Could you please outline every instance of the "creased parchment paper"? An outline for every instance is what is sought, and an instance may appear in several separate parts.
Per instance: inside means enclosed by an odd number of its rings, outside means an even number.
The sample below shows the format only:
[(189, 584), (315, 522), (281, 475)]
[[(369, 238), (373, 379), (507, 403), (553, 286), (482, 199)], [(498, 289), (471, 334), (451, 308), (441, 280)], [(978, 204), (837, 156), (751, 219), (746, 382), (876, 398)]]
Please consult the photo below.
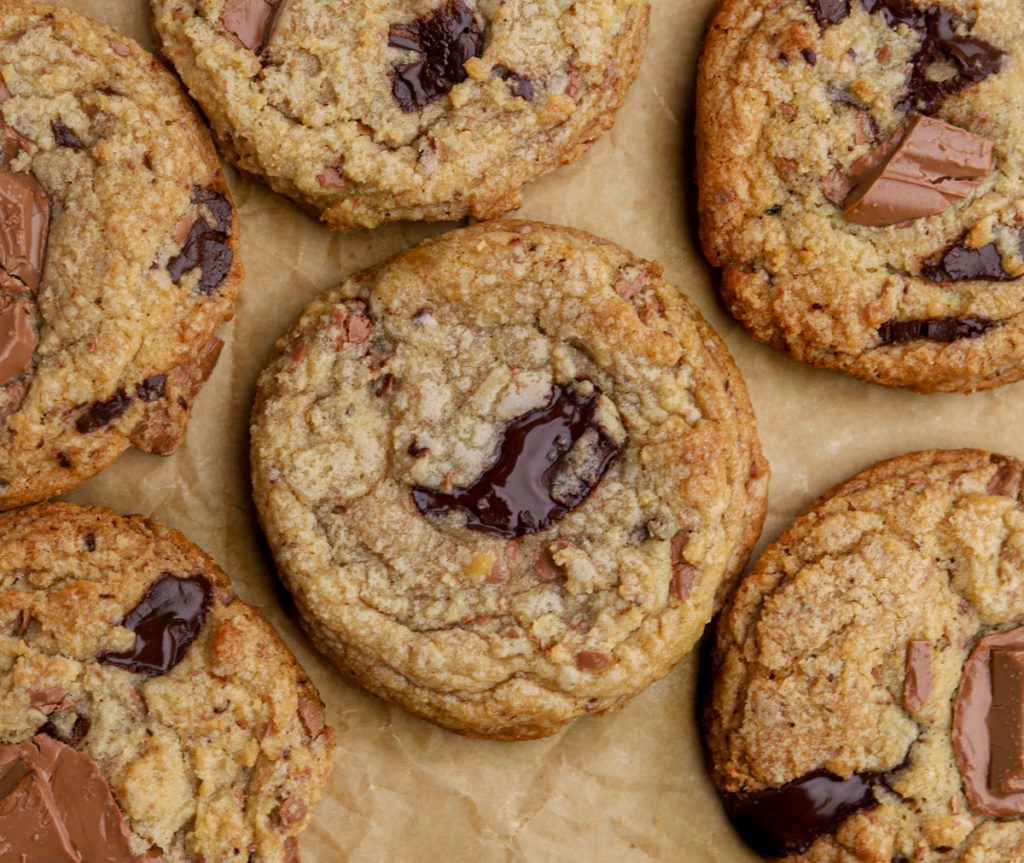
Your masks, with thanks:
[[(240, 596), (264, 610), (319, 686), (339, 741), (334, 774), (326, 796), (301, 844), (305, 863), (401, 861), (670, 861), (732, 863), (757, 860), (732, 833), (706, 777), (693, 712), (696, 671), (695, 654), (612, 718), (579, 720), (556, 738), (527, 743), (469, 741), (394, 709), (345, 681), (315, 653), (289, 616), (249, 499), (247, 420), (257, 377), (275, 342), (307, 303), (343, 278), (452, 226), (401, 225), (347, 235), (336, 235), (260, 184), (228, 171), (241, 221), (246, 282), (219, 366), (197, 401), (187, 443), (169, 460), (129, 451), (116, 464), (68, 497), (72, 500), (150, 515), (183, 531), (217, 559), (233, 578)], [(529, 186), (520, 216), (587, 229), (663, 264), (668, 278), (692, 298), (727, 341), (748, 383), (773, 474), (769, 515), (761, 547), (823, 491), (876, 460), (919, 448), (973, 446), (1024, 456), (1024, 383), (976, 395), (915, 395), (800, 366), (752, 340), (723, 310), (697, 244), (693, 185), (693, 92), (700, 42), (715, 0), (653, 0), (651, 40), (641, 71), (614, 128), (581, 162)], [(63, 4), (114, 26), (153, 49), (148, 4), (145, 0), (63, 0)]]

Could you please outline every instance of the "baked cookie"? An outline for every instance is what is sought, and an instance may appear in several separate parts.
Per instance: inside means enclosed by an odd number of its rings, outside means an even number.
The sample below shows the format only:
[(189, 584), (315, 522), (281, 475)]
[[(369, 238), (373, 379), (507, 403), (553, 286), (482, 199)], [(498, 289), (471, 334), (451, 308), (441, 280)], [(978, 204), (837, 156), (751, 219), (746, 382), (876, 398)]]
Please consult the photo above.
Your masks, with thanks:
[(264, 179), (275, 189), (318, 212), (333, 228), (373, 227), (392, 220), (440, 220), (495, 217), (520, 206), (523, 184), (577, 158), (610, 126), (639, 67), (647, 32), (648, 0), (392, 0), (375, 3), (324, 3), (317, 0), (152, 0), (156, 26), (166, 54), (210, 119), (223, 152), (240, 168)]
[(805, 863), (1007, 863), (1024, 859), (1024, 512), (1021, 501), (1022, 462), (973, 450), (923, 452), (898, 457), (864, 471), (814, 504), (768, 549), (741, 584), (719, 622), (704, 719), (711, 771), (731, 819), (754, 849), (766, 856)]
[(262, 614), (234, 597), (224, 571), (179, 533), (140, 516), (121, 517), (106, 509), (46, 504), (0, 515), (0, 860), (42, 860), (66, 863), (200, 863), (204, 861), (255, 863), (297, 860), (296, 839), (320, 799), (330, 771), (334, 741), (317, 692)]
[(130, 445), (151, 453), (169, 454), (183, 438), (193, 397), (211, 371), (221, 346), (215, 332), (230, 316), (240, 281), (237, 224), (211, 139), (172, 76), (157, 60), (121, 34), (63, 9), (6, 1), (0, 8), (0, 510), (69, 490), (102, 469)]
[(583, 232), (528, 222), (497, 222), (453, 232), (349, 279), (311, 305), (284, 339), (260, 381), (251, 434), (255, 500), (276, 561), (313, 644), (370, 690), (434, 722), (474, 736), (521, 739), (550, 735), (578, 715), (610, 712), (669, 671), (697, 640), (717, 603), (741, 569), (762, 525), (768, 476), (745, 387), (723, 343), (655, 265)]
[(871, 381), (923, 391), (973, 391), (1024, 378), (1024, 150), (1024, 6), (1020, 0), (982, 0), (963, 5), (937, 0), (724, 0), (708, 33), (698, 81), (698, 148), (701, 228), (705, 255), (723, 271), (722, 294), (731, 311), (755, 336), (805, 363), (842, 370)]

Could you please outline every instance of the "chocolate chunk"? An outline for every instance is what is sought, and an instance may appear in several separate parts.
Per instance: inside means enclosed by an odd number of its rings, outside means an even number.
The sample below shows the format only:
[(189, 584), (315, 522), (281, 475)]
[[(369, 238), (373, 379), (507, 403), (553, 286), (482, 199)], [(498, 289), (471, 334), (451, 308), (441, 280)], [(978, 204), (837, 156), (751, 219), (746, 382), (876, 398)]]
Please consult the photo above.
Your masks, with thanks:
[(91, 721), (85, 716), (78, 715), (65, 733), (62, 733), (52, 720), (48, 721), (39, 729), (39, 733), (47, 735), (76, 748), (85, 738), (91, 729)]
[(995, 817), (1018, 817), (1024, 814), (1024, 733), (1022, 710), (1024, 676), (1024, 626), (982, 638), (971, 653), (964, 668), (954, 708), (952, 739), (956, 763), (961, 776), (965, 795), (972, 810), (979, 815)]
[(811, 48), (802, 48), (800, 52), (805, 61), (812, 66), (816, 65), (817, 59), (816, 53)]
[(269, 40), (277, 15), (283, 4), (277, 0), (226, 0), (221, 17), (221, 23), (225, 30), (236, 38), (240, 44), (257, 54), (262, 54)]
[(180, 253), (169, 261), (167, 267), (173, 283), (178, 286), (185, 275), (198, 267), (200, 271), (198, 290), (207, 295), (211, 295), (230, 273), (234, 254), (228, 245), (228, 234), (233, 220), (230, 203), (222, 193), (208, 189), (196, 189), (193, 193), (192, 201), (205, 209), (189, 231)]
[(850, 12), (849, 0), (813, 0), (811, 7), (817, 21), (823, 32), (829, 27), (837, 24), (849, 16)]
[(45, 861), (49, 863), (134, 863), (130, 835), (126, 821), (96, 763), (86, 755), (44, 734), (19, 744), (0, 746), (0, 848), (6, 861)]
[(782, 857), (806, 852), (818, 837), (835, 832), (846, 819), (857, 812), (874, 808), (878, 804), (872, 789), (881, 781), (881, 774), (855, 774), (844, 780), (825, 770), (817, 770), (778, 788), (771, 788), (755, 792), (723, 795), (726, 812), (738, 831), (754, 850), (767, 857)]
[(14, 129), (0, 119), (0, 156), (5, 167), (23, 152), (31, 152), (32, 144)]
[(934, 648), (931, 642), (923, 640), (911, 640), (907, 646), (905, 682), (904, 680), (903, 701), (909, 711), (916, 712), (925, 704), (930, 696), (933, 684), (932, 667)]
[(937, 119), (916, 115), (888, 141), (871, 150), (852, 165), (848, 176), (852, 189), (844, 204), (844, 218), (851, 223), (874, 227), (887, 226), (939, 213), (958, 200), (967, 197), (992, 167), (992, 141)]
[[(1002, 256), (995, 243), (989, 243), (979, 248), (968, 247), (965, 238), (953, 246), (946, 252), (938, 263), (928, 264), (922, 268), (922, 274), (933, 281), (940, 282), (973, 279), (991, 281), (1010, 281), (1021, 277), (1007, 272), (1002, 265)], [(1020, 253), (1024, 258), (1024, 229), (1019, 232), (1020, 238)]]
[(613, 657), (609, 654), (603, 651), (591, 650), (584, 650), (575, 655), (575, 663), (578, 669), (582, 671), (600, 671), (609, 667), (613, 661)]
[(120, 625), (136, 633), (135, 643), (130, 650), (117, 654), (109, 653), (99, 656), (99, 662), (124, 668), (146, 676), (156, 676), (166, 674), (180, 662), (203, 626), (212, 589), (208, 580), (199, 574), (185, 579), (165, 572), (152, 586), (140, 603), (124, 618)]
[(131, 399), (124, 390), (118, 390), (111, 399), (104, 402), (95, 402), (91, 408), (76, 421), (76, 430), (83, 434), (90, 433), (107, 425), (127, 411), (131, 404)]
[[(504, 430), (495, 462), (470, 487), (447, 493), (419, 487), (413, 489), (413, 501), (424, 515), (439, 517), (454, 512), (465, 514), (468, 529), (508, 538), (522, 536), (546, 529), (581, 504), (593, 490), (618, 456), (619, 448), (603, 431), (592, 425), (599, 391), (595, 390), (589, 395), (580, 395), (574, 384), (555, 386), (548, 404), (513, 419)], [(597, 430), (596, 463), (587, 482), (568, 492), (554, 490), (555, 481), (573, 444), (591, 428)]]
[(986, 488), (986, 493), (990, 495), (1007, 496), (1015, 499), (1019, 497), (1024, 473), (1019, 466), (1011, 464), (1004, 464), (995, 471)]
[(25, 299), (18, 299), (0, 309), (0, 386), (4, 385), (30, 366), (37, 342), (36, 334), (32, 325), (32, 317), (33, 304)]
[(74, 131), (64, 124), (61, 118), (58, 117), (51, 122), (51, 129), (58, 147), (69, 148), (78, 151), (85, 151), (85, 146), (81, 140)]
[(483, 49), (483, 33), (472, 11), (460, 0), (451, 0), (440, 7), (431, 15), (413, 22), (393, 24), (390, 28), (388, 46), (413, 51), (424, 56), (421, 61), (395, 65), (392, 92), (402, 110), (407, 113), (421, 110), (451, 90), (454, 86), (468, 78), (463, 65), (471, 58), (481, 56)]
[(50, 203), (45, 191), (36, 178), (29, 173), (0, 170), (0, 288), (16, 293), (24, 291), (36, 293), (41, 279), (50, 218)]
[(497, 65), (492, 69), (492, 74), (500, 77), (505, 81), (510, 82), (510, 89), (513, 95), (528, 101), (532, 101), (535, 95), (534, 89), (530, 80), (517, 74), (503, 66)]
[(962, 318), (952, 317), (941, 317), (917, 320), (898, 321), (894, 319), (887, 321), (878, 328), (879, 341), (881, 345), (890, 345), (922, 340), (950, 343), (965, 338), (972, 339), (980, 337), (990, 330), (1001, 326), (1003, 322), (982, 316), (971, 315)]
[[(933, 113), (945, 97), (961, 92), (1000, 70), (1006, 52), (976, 37), (957, 35), (964, 20), (951, 10), (938, 6), (924, 8), (913, 4), (907, 0), (862, 0), (864, 8), (870, 13), (880, 12), (889, 26), (895, 28), (904, 26), (917, 31), (922, 37), (922, 44), (912, 60), (912, 72), (908, 82), (906, 95), (897, 103), (896, 108), (902, 111), (915, 110), (928, 114)], [(953, 76), (936, 76), (930, 73), (934, 64), (948, 64), (956, 70)]]
[(150, 402), (158, 400), (164, 397), (166, 393), (167, 375), (154, 375), (147, 378), (136, 385), (136, 395), (143, 401)]

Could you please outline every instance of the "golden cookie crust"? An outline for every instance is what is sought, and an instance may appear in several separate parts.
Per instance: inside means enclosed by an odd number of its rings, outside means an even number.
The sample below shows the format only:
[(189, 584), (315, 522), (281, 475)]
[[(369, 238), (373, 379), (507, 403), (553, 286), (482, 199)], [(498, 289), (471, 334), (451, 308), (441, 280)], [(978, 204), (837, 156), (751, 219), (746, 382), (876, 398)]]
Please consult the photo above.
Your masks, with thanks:
[[(372, 228), (386, 221), (488, 219), (520, 207), (523, 184), (562, 165), (575, 161), (609, 128), (639, 68), (647, 36), (648, 0), (509, 0), (464, 0), (484, 33), (482, 55), (466, 62), (467, 78), (421, 110), (403, 111), (392, 90), (396, 66), (415, 61), (419, 54), (388, 45), (391, 25), (413, 23), (453, 4), (447, 0), (404, 0), (400, 2), (327, 4), (312, 0), (285, 0), (263, 54), (246, 47), (222, 25), (223, 0), (151, 0), (164, 51), (212, 122), (221, 149), (236, 166), (267, 181), (273, 189), (320, 213), (322, 220), (334, 229)], [(529, 83), (530, 100), (515, 94), (521, 81)]]
[[(763, 522), (768, 478), (746, 389), (725, 347), (688, 300), (661, 278), (661, 269), (602, 239), (571, 229), (521, 221), (489, 223), (447, 234), (344, 282), (307, 308), (261, 376), (251, 429), (254, 496), (276, 563), (314, 645), (371, 691), (447, 728), (483, 738), (526, 739), (552, 734), (578, 715), (610, 713), (670, 670), (695, 643), (718, 602), (741, 570)], [(600, 421), (621, 448), (617, 459), (582, 504), (543, 531), (508, 539), (469, 530), (460, 522), (424, 516), (413, 503), (412, 488), (464, 487), (496, 461), (495, 448), (511, 420), (545, 404), (554, 387), (583, 379), (598, 387)]]
[[(296, 860), (295, 838), (309, 820), (329, 779), (334, 741), (317, 691), (261, 612), (234, 597), (226, 573), (180, 533), (141, 516), (122, 517), (108, 509), (59, 504), (44, 504), (0, 515), (0, 744), (21, 743), (48, 724), (97, 763), (127, 819), (135, 854), (159, 848), (166, 863), (198, 863), (203, 860), (274, 863)], [(130, 648), (135, 636), (120, 623), (166, 572), (183, 578), (201, 575), (213, 586), (203, 626), (179, 663), (164, 675), (150, 677), (98, 661), (101, 654)], [(39, 692), (62, 704), (55, 713), (39, 710)]]
[[(912, 3), (917, 8), (955, 9), (964, 17), (959, 29), (1006, 52), (999, 72), (939, 101), (931, 115), (994, 141), (994, 167), (971, 196), (939, 214), (888, 227), (862, 227), (843, 220), (843, 179), (854, 162), (902, 127), (910, 114), (901, 104), (921, 37), (912, 28), (887, 26), (883, 12), (868, 13), (862, 0), (850, 0), (848, 17), (822, 29), (808, 0), (724, 0), (710, 25), (699, 69), (697, 117), (699, 205), (704, 253), (714, 266), (723, 268), (721, 293), (732, 314), (757, 338), (807, 364), (841, 370), (869, 381), (926, 392), (984, 390), (1024, 378), (1024, 343), (1020, 279), (1024, 274), (1024, 158), (1018, 145), (1024, 123), (1024, 7), (1019, 0), (985, 0), (957, 8), (948, 3)], [(935, 280), (926, 273), (960, 242), (975, 251), (991, 244), (1006, 280)], [(986, 322), (982, 328), (968, 325), (952, 341), (919, 338), (887, 344), (882, 329), (889, 322), (937, 320)]]
[[(978, 450), (931, 451), (907, 454), (870, 467), (813, 503), (761, 556), (721, 614), (708, 678), (712, 685), (703, 716), (712, 779), (726, 798), (778, 788), (824, 769), (843, 781), (855, 776), (873, 777), (873, 807), (852, 813), (800, 852), (778, 858), (806, 863), (913, 860), (923, 863), (995, 863), (1018, 858), (1024, 845), (1024, 818), (994, 819), (971, 810), (954, 757), (951, 729), (964, 663), (982, 637), (1024, 624), (1024, 510), (1020, 498), (1024, 463)], [(912, 642), (924, 643), (926, 687), (907, 680)]]
[[(167, 455), (182, 441), (194, 396), (212, 369), (221, 345), (215, 333), (230, 318), (242, 277), (238, 226), (210, 136), (174, 78), (160, 62), (122, 34), (67, 10), (11, 1), (0, 6), (0, 73), (10, 96), (0, 106), (3, 121), (28, 143), (9, 169), (34, 173), (51, 201), (51, 221), (43, 275), (36, 298), (39, 342), (31, 369), (0, 389), (0, 510), (68, 491), (105, 467), (129, 446)], [(189, 230), (198, 220), (221, 221), (230, 212), (220, 247), (233, 257), (222, 281), (206, 290), (197, 267), (173, 280), (167, 265), (190, 250)], [(74, 147), (56, 138), (55, 119), (78, 140)], [(106, 422), (88, 422), (90, 410), (109, 402)]]

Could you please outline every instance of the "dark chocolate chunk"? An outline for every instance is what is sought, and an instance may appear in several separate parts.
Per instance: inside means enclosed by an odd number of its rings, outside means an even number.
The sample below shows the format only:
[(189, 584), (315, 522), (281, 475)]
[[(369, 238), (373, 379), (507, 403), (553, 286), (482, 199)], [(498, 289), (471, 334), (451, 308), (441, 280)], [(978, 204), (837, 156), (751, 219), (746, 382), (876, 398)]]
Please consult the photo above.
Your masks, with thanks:
[(481, 56), (483, 49), (483, 33), (472, 11), (460, 0), (451, 0), (438, 8), (432, 15), (412, 22), (394, 24), (390, 27), (388, 43), (391, 47), (410, 50), (422, 55), (424, 59), (411, 63), (395, 65), (392, 92), (403, 112), (419, 111), (448, 92), (468, 76), (463, 66), (469, 58)]
[(151, 402), (163, 398), (166, 394), (167, 375), (154, 375), (147, 378), (136, 385), (136, 394), (142, 401)]
[[(413, 500), (423, 514), (437, 517), (458, 511), (466, 516), (466, 528), (508, 538), (530, 534), (547, 528), (581, 504), (601, 480), (620, 452), (618, 446), (592, 423), (599, 392), (595, 389), (590, 395), (580, 395), (573, 384), (556, 386), (548, 403), (511, 421), (504, 430), (495, 461), (471, 486), (448, 493), (419, 487), (413, 489)], [(592, 482), (585, 482), (573, 492), (555, 492), (554, 485), (556, 476), (573, 444), (592, 427), (599, 433), (595, 469), (589, 473)]]
[(510, 89), (513, 95), (524, 99), (531, 102), (536, 94), (530, 80), (517, 74), (511, 70), (503, 66), (497, 65), (492, 69), (492, 74), (501, 77), (501, 79), (510, 83)]
[(898, 321), (894, 319), (887, 321), (878, 328), (878, 334), (881, 345), (890, 345), (922, 340), (950, 343), (965, 338), (971, 339), (980, 337), (990, 330), (1000, 326), (1003, 322), (982, 316), (969, 315), (962, 318), (952, 317), (941, 317), (917, 320)]
[(51, 122), (51, 128), (56, 142), (58, 146), (72, 149), (78, 151), (85, 151), (85, 146), (81, 140), (74, 131), (64, 124), (59, 116)]
[(181, 661), (203, 625), (212, 589), (208, 580), (201, 575), (182, 578), (165, 572), (152, 586), (140, 603), (124, 618), (120, 625), (136, 633), (135, 645), (124, 653), (107, 653), (99, 657), (99, 662), (124, 668), (130, 671), (148, 676), (157, 676), (167, 673)]
[(78, 715), (66, 734), (62, 733), (52, 721), (48, 721), (40, 728), (38, 733), (45, 734), (70, 746), (77, 747), (87, 736), (91, 728), (91, 721), (87, 716)]
[(96, 551), (96, 543), (95, 532), (90, 531), (85, 534), (84, 541), (87, 551), (92, 552)]
[(829, 27), (837, 24), (849, 16), (850, 12), (849, 0), (812, 0), (812, 10), (819, 25), (823, 31)]
[(95, 402), (76, 422), (76, 430), (83, 434), (90, 433), (108, 424), (127, 411), (131, 404), (131, 399), (123, 389), (117, 391), (112, 398), (104, 402)]
[[(1002, 254), (993, 242), (976, 249), (967, 247), (965, 240), (961, 240), (947, 251), (938, 263), (929, 264), (922, 268), (922, 274), (933, 281), (940, 282), (973, 279), (992, 281), (1010, 281), (1021, 277), (1007, 272), (1002, 265)], [(1024, 230), (1020, 230), (1020, 248), (1024, 258)]]
[(878, 804), (872, 789), (881, 781), (881, 774), (855, 774), (844, 780), (825, 770), (816, 770), (783, 786), (755, 792), (723, 795), (726, 812), (738, 831), (754, 850), (767, 857), (782, 857), (806, 852), (817, 838), (836, 831), (847, 818), (859, 811), (873, 808)]
[(167, 268), (174, 284), (178, 285), (185, 275), (198, 267), (200, 271), (199, 290), (206, 295), (211, 295), (230, 273), (234, 254), (228, 245), (228, 235), (232, 222), (231, 205), (223, 194), (215, 190), (198, 188), (193, 191), (192, 201), (201, 207), (201, 214), (188, 233), (180, 253), (168, 262)]
[(779, 214), (782, 210), (782, 204), (777, 204), (765, 210), (763, 214), (767, 216), (774, 216)]
[(816, 53), (811, 48), (803, 48), (800, 52), (805, 61), (812, 66), (816, 65), (817, 59)]

